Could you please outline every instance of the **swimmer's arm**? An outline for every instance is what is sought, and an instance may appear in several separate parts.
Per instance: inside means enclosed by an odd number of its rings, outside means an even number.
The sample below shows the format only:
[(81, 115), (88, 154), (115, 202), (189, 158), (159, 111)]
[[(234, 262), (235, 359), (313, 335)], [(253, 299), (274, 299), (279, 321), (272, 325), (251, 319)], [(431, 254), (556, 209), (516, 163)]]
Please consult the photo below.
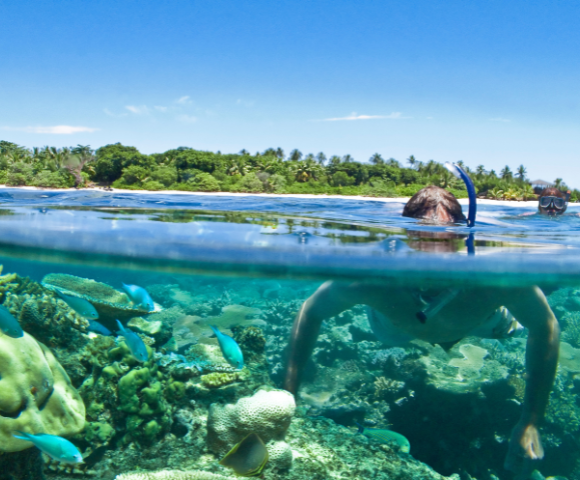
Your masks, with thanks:
[(520, 323), (529, 330), (526, 351), (526, 385), (522, 415), (513, 433), (506, 468), (509, 464), (511, 455), (517, 454), (513, 451), (522, 448), (528, 458), (535, 459), (543, 457), (543, 451), (539, 437), (538, 424), (543, 418), (547, 407), (557, 368), (559, 345), (559, 325), (542, 292), (538, 287), (511, 289), (507, 293), (504, 304)]
[(305, 301), (294, 321), (289, 346), (288, 360), (285, 373), (284, 388), (295, 395), (298, 390), (302, 374), (314, 348), (322, 322), (326, 319), (336, 315), (360, 303), (365, 303), (360, 294), (366, 289), (358, 284), (349, 284), (330, 281), (325, 283), (309, 298)]

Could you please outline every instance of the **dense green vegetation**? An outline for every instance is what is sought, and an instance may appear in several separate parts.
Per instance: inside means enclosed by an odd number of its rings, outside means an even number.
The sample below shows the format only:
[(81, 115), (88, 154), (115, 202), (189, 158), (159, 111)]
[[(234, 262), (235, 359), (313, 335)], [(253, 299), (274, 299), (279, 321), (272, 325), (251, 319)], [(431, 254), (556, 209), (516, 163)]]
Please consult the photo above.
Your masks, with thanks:
[[(233, 192), (365, 195), (386, 197), (411, 196), (424, 186), (432, 184), (447, 188), (460, 198), (467, 196), (463, 182), (457, 179), (441, 164), (434, 161), (420, 162), (411, 155), (406, 161), (406, 167), (392, 157), (386, 160), (378, 153), (373, 155), (367, 163), (356, 162), (350, 155), (328, 157), (323, 153), (305, 155), (294, 149), (286, 158), (282, 149), (271, 149), (252, 155), (244, 150), (235, 155), (202, 151), (181, 147), (163, 153), (147, 155), (141, 153), (134, 147), (124, 146), (119, 143), (104, 146), (95, 151), (88, 146), (58, 149), (50, 147), (28, 149), (10, 142), (0, 141), (0, 183), (12, 186), (27, 185), (49, 188), (82, 187), (94, 185), (109, 185), (115, 188), (151, 190), (172, 190), (214, 192), (220, 191)], [(490, 198), (521, 200), (536, 198), (526, 175), (526, 168), (522, 165), (514, 172), (507, 166), (499, 172), (486, 171), (482, 164), (473, 171), (458, 161), (471, 176), (479, 193)], [(580, 200), (580, 191), (574, 189), (572, 201)], [(556, 187), (567, 188), (561, 179), (555, 179)]]

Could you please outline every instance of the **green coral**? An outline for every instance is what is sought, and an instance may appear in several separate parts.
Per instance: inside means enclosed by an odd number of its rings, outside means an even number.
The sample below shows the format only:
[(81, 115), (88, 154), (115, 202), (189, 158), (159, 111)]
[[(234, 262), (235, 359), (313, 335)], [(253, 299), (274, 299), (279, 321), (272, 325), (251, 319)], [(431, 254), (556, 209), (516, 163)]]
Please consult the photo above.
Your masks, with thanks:
[(239, 376), (238, 372), (216, 372), (201, 376), (201, 381), (204, 386), (208, 388), (218, 388), (232, 383), (238, 380)]
[(182, 381), (172, 380), (167, 384), (165, 391), (165, 395), (167, 399), (178, 399), (182, 398), (185, 394), (185, 385)]
[(147, 367), (140, 369), (135, 369), (130, 371), (119, 380), (118, 386), (120, 406), (119, 409), (128, 413), (138, 413), (139, 411), (140, 400), (137, 394), (138, 390), (148, 382), (150, 378), (150, 371)]
[(96, 422), (87, 422), (85, 429), (85, 439), (90, 443), (94, 445), (107, 445), (116, 433), (114, 427), (106, 423)]

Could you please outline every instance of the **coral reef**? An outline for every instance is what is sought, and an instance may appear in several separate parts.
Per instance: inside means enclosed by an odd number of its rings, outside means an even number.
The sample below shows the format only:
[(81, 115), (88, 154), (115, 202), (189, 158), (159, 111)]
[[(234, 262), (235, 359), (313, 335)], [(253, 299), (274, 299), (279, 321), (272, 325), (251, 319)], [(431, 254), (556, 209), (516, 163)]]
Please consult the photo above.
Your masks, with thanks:
[(34, 433), (47, 433), (55, 435), (68, 436), (78, 433), (85, 427), (85, 407), (79, 394), (71, 384), (68, 376), (48, 348), (38, 342), (26, 332), (22, 338), (14, 339), (4, 335), (0, 336), (0, 450), (7, 452), (19, 451), (30, 447), (30, 443), (14, 438), (11, 433), (18, 430)]
[(20, 323), (23, 329), (33, 335), (38, 340), (51, 347), (63, 347), (77, 340), (80, 336), (77, 332), (86, 332), (88, 328), (88, 321), (80, 316), (65, 303), (56, 297), (54, 293), (27, 277), (22, 277), (13, 273), (0, 276), (0, 303), (4, 305)]
[[(86, 332), (85, 322), (46, 288), (32, 280), (14, 274), (0, 275), (0, 299), (31, 335), (49, 346), (79, 392), (86, 407), (86, 423), (70, 437), (85, 455), (86, 467), (72, 469), (47, 461), (45, 474), (49, 480), (71, 480), (81, 475), (102, 480), (229, 479), (230, 472), (218, 464), (220, 457), (252, 430), (264, 438), (270, 457), (262, 475), (270, 480), (339, 479), (432, 479), (453, 478), (491, 480), (512, 478), (502, 467), (511, 430), (519, 418), (525, 387), (525, 337), (499, 340), (464, 339), (448, 350), (416, 340), (402, 347), (387, 348), (375, 339), (369, 327), (365, 306), (357, 306), (324, 322), (294, 411), (294, 401), (288, 393), (271, 388), (280, 378), (291, 324), (302, 302), (318, 287), (318, 283), (144, 274), (143, 284), (163, 310), (148, 314), (126, 310), (128, 300), (110, 285), (61, 274), (59, 288), (76, 285), (71, 294), (112, 300), (109, 312), (121, 305), (121, 316), (141, 337), (149, 350), (149, 361), (137, 364), (122, 340)], [(580, 423), (580, 289), (557, 290), (548, 298), (561, 323), (563, 332), (558, 373), (542, 430), (546, 458), (536, 467), (546, 475), (562, 475), (571, 480), (580, 479), (576, 439)], [(212, 322), (228, 328), (244, 352), (246, 367), (239, 372), (227, 364), (208, 326)], [(412, 457), (356, 433), (355, 422), (379, 429), (388, 428), (409, 438)], [(33, 450), (0, 454), (0, 461), (27, 470), (19, 458), (31, 458)], [(37, 455), (30, 477), (41, 479), (40, 459)], [(5, 374), (0, 365), (0, 400), (4, 392)], [(15, 420), (0, 416), (0, 423)]]
[(228, 476), (230, 477), (201, 471), (189, 471), (167, 470), (156, 472), (142, 472), (117, 475), (116, 480), (234, 480), (235, 477)]

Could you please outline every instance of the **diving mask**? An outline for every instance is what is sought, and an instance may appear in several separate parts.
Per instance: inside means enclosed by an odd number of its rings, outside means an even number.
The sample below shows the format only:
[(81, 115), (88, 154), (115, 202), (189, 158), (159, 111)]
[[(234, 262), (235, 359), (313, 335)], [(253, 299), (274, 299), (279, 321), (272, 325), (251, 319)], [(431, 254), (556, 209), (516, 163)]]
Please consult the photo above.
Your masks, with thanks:
[(563, 198), (555, 196), (544, 196), (539, 198), (539, 206), (542, 208), (548, 208), (553, 207), (559, 210), (564, 209), (566, 206), (567, 201)]

